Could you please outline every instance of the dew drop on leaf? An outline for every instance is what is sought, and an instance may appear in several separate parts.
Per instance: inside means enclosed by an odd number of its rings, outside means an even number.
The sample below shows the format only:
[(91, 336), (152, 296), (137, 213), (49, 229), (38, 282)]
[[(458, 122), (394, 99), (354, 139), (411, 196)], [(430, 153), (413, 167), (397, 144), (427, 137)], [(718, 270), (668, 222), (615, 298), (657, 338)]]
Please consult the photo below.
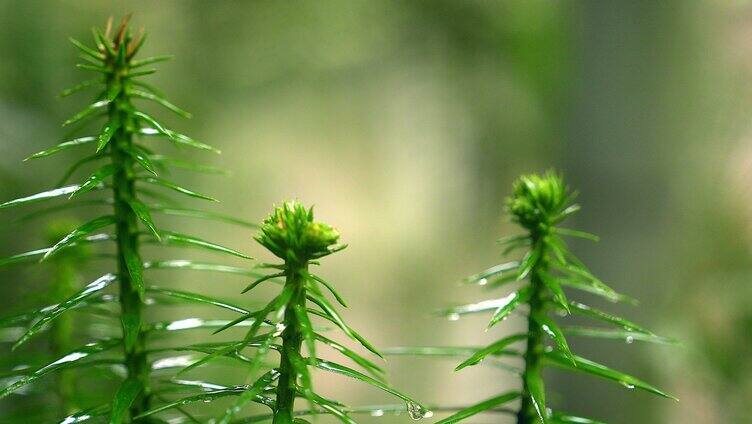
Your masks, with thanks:
[(449, 321), (456, 321), (460, 319), (460, 315), (456, 313), (452, 313), (446, 316)]
[(420, 420), (420, 419), (433, 416), (432, 412), (427, 410), (421, 406), (415, 403), (411, 402), (407, 402), (406, 405), (407, 411), (411, 419), (416, 420)]
[(628, 344), (632, 344), (634, 341), (634, 337), (632, 336), (627, 336), (625, 340), (626, 343)]

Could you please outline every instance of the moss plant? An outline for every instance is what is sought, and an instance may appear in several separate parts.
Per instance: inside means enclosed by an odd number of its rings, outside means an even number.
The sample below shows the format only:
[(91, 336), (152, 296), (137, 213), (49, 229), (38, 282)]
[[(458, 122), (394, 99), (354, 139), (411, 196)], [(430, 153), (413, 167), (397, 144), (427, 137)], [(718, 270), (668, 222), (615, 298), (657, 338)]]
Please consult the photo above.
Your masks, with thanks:
[[(66, 96), (88, 88), (99, 88), (94, 101), (63, 124), (86, 129), (100, 117), (104, 122), (93, 135), (80, 136), (33, 155), (29, 159), (48, 157), (67, 150), (89, 148), (93, 153), (74, 163), (57, 188), (0, 204), (4, 208), (68, 198), (66, 203), (31, 213), (36, 217), (76, 207), (95, 213), (95, 217), (63, 235), (50, 246), (0, 260), (0, 266), (36, 259), (52, 261), (82, 247), (113, 243), (112, 253), (98, 253), (90, 259), (113, 260), (114, 268), (84, 287), (72, 290), (68, 281), (59, 281), (54, 291), (66, 296), (61, 302), (1, 320), (2, 324), (25, 325), (26, 330), (13, 346), (14, 351), (36, 336), (52, 328), (51, 340), (58, 347), (65, 346), (65, 353), (51, 361), (29, 364), (10, 372), (14, 382), (0, 391), (0, 397), (5, 397), (50, 374), (101, 371), (103, 367), (115, 371), (117, 386), (106, 401), (111, 379), (98, 383), (88, 397), (105, 400), (104, 404), (84, 405), (86, 409), (67, 417), (63, 422), (82, 422), (108, 415), (110, 423), (130, 422), (159, 405), (176, 384), (153, 379), (151, 370), (168, 371), (182, 364), (176, 353), (200, 349), (184, 345), (150, 348), (150, 340), (158, 336), (163, 342), (171, 331), (218, 326), (218, 322), (196, 319), (150, 323), (144, 314), (149, 304), (198, 302), (236, 311), (244, 309), (205, 296), (157, 287), (145, 277), (145, 272), (156, 269), (193, 269), (256, 275), (243, 269), (186, 260), (144, 260), (143, 244), (182, 247), (193, 247), (242, 258), (249, 258), (240, 252), (198, 238), (159, 228), (152, 218), (153, 214), (187, 216), (253, 226), (239, 220), (180, 206), (160, 191), (166, 189), (192, 198), (214, 200), (161, 177), (175, 167), (204, 171), (206, 167), (155, 153), (147, 140), (212, 151), (211, 147), (169, 129), (136, 106), (137, 101), (154, 102), (180, 115), (188, 114), (163, 98), (158, 91), (142, 80), (155, 71), (147, 66), (169, 57), (135, 58), (145, 39), (142, 31), (134, 35), (128, 28), (128, 19), (124, 19), (117, 29), (110, 19), (104, 31), (94, 30), (94, 48), (71, 39), (86, 62), (78, 67), (98, 76), (64, 92)], [(67, 318), (73, 310), (92, 317), (105, 317), (109, 335), (92, 335), (82, 321), (72, 328)], [(79, 184), (65, 184), (80, 169), (94, 165), (94, 170)], [(83, 346), (69, 347), (70, 339), (86, 339)]]
[[(230, 343), (219, 354), (236, 351), (252, 346), (256, 351), (249, 370), (251, 374), (255, 373), (269, 349), (279, 352), (279, 365), (265, 373), (246, 389), (236, 402), (228, 409), (218, 422), (227, 423), (249, 402), (257, 402), (270, 407), (273, 424), (307, 423), (298, 416), (322, 413), (331, 414), (342, 422), (351, 424), (355, 422), (350, 416), (352, 411), (337, 401), (324, 397), (314, 390), (309, 368), (336, 373), (368, 384), (399, 398), (408, 404), (406, 408), (413, 418), (421, 418), (429, 412), (414, 400), (391, 387), (384, 381), (381, 368), (370, 360), (319, 332), (314, 318), (322, 319), (325, 324), (335, 326), (345, 335), (377, 356), (382, 356), (371, 344), (346, 324), (330, 299), (328, 294), (341, 305), (346, 306), (344, 301), (331, 284), (311, 271), (311, 267), (319, 264), (318, 260), (346, 247), (338, 244), (339, 233), (327, 224), (314, 221), (313, 211), (296, 202), (288, 202), (279, 207), (264, 221), (256, 240), (283, 262), (263, 265), (274, 272), (253, 282), (243, 292), (251, 291), (262, 283), (280, 279), (284, 281), (278, 294), (262, 309), (250, 313), (224, 328), (229, 328), (245, 320), (252, 320), (252, 325), (242, 340)], [(361, 367), (362, 372), (329, 360), (319, 359), (317, 347), (319, 343), (330, 347)], [(295, 402), (298, 397), (307, 399), (310, 409), (295, 410)], [(242, 422), (252, 422), (260, 416)]]
[[(514, 313), (525, 309), (526, 331), (505, 336), (483, 348), (414, 348), (397, 349), (390, 353), (403, 354), (470, 356), (457, 366), (456, 371), (485, 362), (491, 362), (520, 376), (521, 390), (509, 391), (460, 410), (436, 424), (456, 423), (481, 412), (501, 412), (515, 415), (517, 424), (546, 423), (599, 423), (593, 420), (552, 410), (546, 402), (543, 369), (550, 366), (589, 374), (619, 383), (630, 389), (641, 389), (662, 397), (672, 397), (657, 388), (634, 377), (574, 354), (570, 349), (566, 335), (618, 339), (630, 343), (635, 340), (662, 343), (669, 341), (629, 321), (571, 299), (570, 289), (595, 295), (614, 302), (631, 301), (628, 297), (618, 294), (590, 272), (587, 267), (570, 252), (563, 238), (572, 237), (597, 240), (595, 235), (562, 227), (561, 223), (580, 209), (573, 201), (575, 195), (567, 187), (559, 175), (549, 172), (543, 175), (528, 175), (520, 177), (514, 184), (513, 193), (507, 201), (507, 209), (513, 221), (525, 230), (524, 234), (501, 240), (505, 254), (524, 249), (522, 259), (497, 265), (467, 279), (468, 283), (491, 289), (501, 289), (509, 291), (501, 297), (448, 309), (442, 312), (453, 321), (466, 314), (493, 313), (487, 328), (491, 329)], [(616, 328), (598, 327), (560, 326), (554, 316), (564, 317), (572, 314), (595, 320)], [(517, 357), (523, 362), (523, 369), (517, 369), (502, 360)], [(521, 401), (516, 409), (506, 405), (516, 400)]]

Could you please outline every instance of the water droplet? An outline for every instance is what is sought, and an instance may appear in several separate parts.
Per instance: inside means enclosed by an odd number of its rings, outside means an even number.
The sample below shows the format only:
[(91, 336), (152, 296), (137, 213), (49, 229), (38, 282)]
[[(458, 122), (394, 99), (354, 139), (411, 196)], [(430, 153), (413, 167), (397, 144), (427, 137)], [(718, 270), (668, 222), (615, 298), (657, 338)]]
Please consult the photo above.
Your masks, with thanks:
[(626, 343), (628, 344), (632, 344), (634, 341), (634, 337), (632, 336), (627, 336), (625, 340)]
[(376, 409), (376, 410), (371, 411), (370, 415), (376, 417), (380, 417), (384, 415), (384, 410), (380, 409)]
[(622, 385), (628, 389), (634, 389), (635, 387), (634, 385), (627, 382), (621, 382)]
[(452, 313), (446, 316), (449, 321), (456, 321), (460, 319), (460, 315), (456, 313)]
[(488, 280), (485, 278), (483, 278), (479, 280), (478, 284), (482, 286), (486, 285), (487, 283), (488, 285)]
[(432, 415), (431, 411), (427, 410), (420, 405), (412, 402), (407, 402), (406, 405), (407, 411), (411, 419), (415, 420), (419, 420)]

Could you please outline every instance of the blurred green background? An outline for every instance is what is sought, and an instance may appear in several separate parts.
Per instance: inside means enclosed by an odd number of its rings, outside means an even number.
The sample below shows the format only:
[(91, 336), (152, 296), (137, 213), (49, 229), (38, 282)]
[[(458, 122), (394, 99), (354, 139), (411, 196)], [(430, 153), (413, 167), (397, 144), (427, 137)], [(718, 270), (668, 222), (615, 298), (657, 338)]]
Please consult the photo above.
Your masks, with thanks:
[[(748, 401), (752, 398), (752, 191), (752, 113), (752, 1), (382, 1), (202, 1), (0, 0), (0, 198), (8, 199), (50, 188), (73, 156), (21, 164), (23, 158), (62, 139), (61, 122), (84, 105), (86, 94), (62, 101), (56, 94), (87, 76), (74, 68), (76, 53), (67, 36), (89, 41), (89, 27), (133, 11), (135, 26), (144, 26), (150, 35), (143, 54), (174, 54), (152, 79), (176, 103), (193, 112), (195, 119), (183, 122), (160, 113), (174, 127), (220, 148), (224, 154), (204, 160), (232, 171), (231, 177), (180, 177), (188, 185), (223, 200), (216, 209), (259, 222), (277, 202), (293, 198), (315, 205), (319, 218), (338, 227), (349, 249), (326, 260), (322, 270), (352, 304), (344, 317), (378, 346), (419, 345), (478, 345), (523, 325), (522, 320), (508, 320), (505, 330), (486, 335), (484, 318), (448, 322), (432, 315), (433, 309), (484, 298), (486, 293), (457, 284), (461, 278), (500, 261), (496, 238), (517, 231), (503, 217), (503, 202), (516, 175), (556, 167), (579, 192), (583, 209), (571, 225), (601, 235), (600, 244), (575, 243), (575, 252), (614, 288), (643, 300), (638, 308), (616, 306), (615, 310), (656, 331), (683, 340), (679, 348), (572, 339), (574, 350), (662, 386), (682, 400), (676, 404), (583, 376), (553, 372), (548, 375), (551, 404), (612, 423), (749, 423)], [(394, 358), (387, 364), (393, 384), (427, 402), (460, 406), (517, 384), (513, 376), (480, 367), (452, 374), (455, 361)], [(36, 304), (33, 295), (45, 286), (38, 272), (15, 269), (1, 270), (2, 315)], [(43, 221), (23, 225), (14, 221), (22, 211), (3, 211), (0, 232), (0, 257), (46, 244)], [(174, 221), (191, 232), (267, 259), (250, 232), (188, 220)], [(247, 282), (236, 278), (160, 274), (163, 281), (247, 303), (238, 293)], [(367, 387), (319, 374), (316, 383), (322, 390), (355, 406), (388, 401)], [(506, 417), (480, 417), (469, 423), (512, 422)], [(402, 418), (368, 418), (362, 422), (408, 422)]]

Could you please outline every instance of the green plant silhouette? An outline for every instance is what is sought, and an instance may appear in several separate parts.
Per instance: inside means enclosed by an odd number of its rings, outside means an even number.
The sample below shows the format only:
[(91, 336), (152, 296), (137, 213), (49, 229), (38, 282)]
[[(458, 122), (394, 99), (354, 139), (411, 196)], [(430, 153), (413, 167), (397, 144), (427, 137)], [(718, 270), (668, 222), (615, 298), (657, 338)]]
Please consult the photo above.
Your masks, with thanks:
[[(202, 347), (184, 345), (152, 347), (149, 342), (155, 338), (166, 339), (171, 332), (199, 328), (216, 328), (226, 322), (193, 318), (175, 321), (148, 322), (144, 310), (165, 304), (186, 303), (211, 305), (239, 312), (244, 309), (211, 297), (155, 286), (144, 276), (147, 271), (159, 269), (203, 270), (253, 276), (257, 274), (246, 269), (182, 259), (144, 260), (141, 246), (148, 244), (170, 247), (190, 247), (247, 259), (247, 255), (215, 243), (158, 227), (151, 215), (174, 215), (221, 221), (252, 227), (249, 223), (219, 214), (184, 207), (160, 191), (165, 189), (194, 199), (215, 200), (176, 184), (162, 176), (175, 168), (204, 171), (207, 167), (156, 153), (146, 142), (152, 140), (207, 151), (216, 151), (212, 147), (169, 129), (135, 105), (136, 101), (154, 102), (182, 116), (189, 115), (163, 98), (160, 92), (141, 79), (156, 71), (147, 66), (170, 58), (165, 56), (136, 59), (137, 54), (145, 39), (143, 31), (134, 34), (128, 29), (128, 17), (115, 29), (110, 18), (104, 31), (94, 29), (94, 48), (72, 39), (85, 62), (78, 67), (98, 76), (64, 92), (65, 96), (90, 88), (99, 88), (94, 101), (64, 123), (65, 127), (74, 125), (83, 130), (102, 117), (104, 122), (96, 133), (67, 140), (28, 158), (39, 159), (77, 148), (90, 148), (94, 153), (75, 161), (56, 188), (0, 204), (1, 209), (66, 198), (63, 204), (32, 212), (37, 217), (73, 208), (93, 209), (99, 215), (57, 238), (51, 246), (1, 259), (0, 266), (40, 259), (63, 266), (65, 257), (84, 249), (93, 252), (95, 245), (114, 244), (114, 253), (93, 253), (85, 259), (114, 262), (115, 267), (82, 288), (72, 288), (70, 279), (58, 281), (53, 291), (62, 296), (54, 304), (2, 319), (0, 325), (25, 326), (24, 332), (12, 347), (15, 351), (33, 338), (51, 329), (50, 341), (62, 354), (50, 361), (17, 367), (4, 375), (13, 378), (12, 383), (0, 390), (1, 399), (50, 374), (60, 374), (69, 379), (76, 373), (90, 373), (116, 380), (118, 389), (110, 394), (108, 379), (98, 383), (93, 393), (95, 398), (110, 397), (104, 404), (82, 405), (83, 410), (73, 413), (62, 421), (78, 423), (109, 416), (109, 423), (131, 422), (154, 408), (173, 409), (194, 421), (190, 414), (166, 401), (171, 392), (186, 386), (177, 381), (152, 378), (152, 371), (166, 372), (185, 366), (177, 352), (203, 351)], [(107, 320), (108, 335), (91, 334), (83, 321), (72, 326), (68, 316), (74, 312)], [(81, 184), (67, 183), (79, 170), (91, 165), (95, 168)], [(87, 343), (71, 348), (74, 329)], [(70, 388), (62, 389), (68, 397)]]

